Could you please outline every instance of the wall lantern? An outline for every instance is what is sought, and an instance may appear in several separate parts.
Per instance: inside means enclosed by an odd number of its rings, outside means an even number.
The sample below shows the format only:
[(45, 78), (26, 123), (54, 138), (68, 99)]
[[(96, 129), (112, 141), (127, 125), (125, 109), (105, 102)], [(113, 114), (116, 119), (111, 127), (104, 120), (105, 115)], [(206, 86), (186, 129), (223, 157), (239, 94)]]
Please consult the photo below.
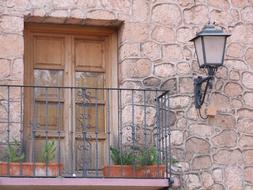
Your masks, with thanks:
[[(208, 76), (206, 77), (198, 76), (198, 77), (194, 79), (194, 86), (195, 104), (195, 108), (200, 109), (204, 101), (208, 87), (212, 89), (212, 81), (216, 72), (219, 67), (223, 65), (226, 43), (226, 39), (231, 35), (223, 33), (223, 30), (217, 28), (212, 25), (206, 25), (200, 32), (195, 35), (197, 36), (190, 40), (194, 42), (195, 49), (200, 69), (201, 68), (207, 69)], [(204, 94), (202, 91), (202, 84), (203, 84), (206, 83), (206, 85), (204, 88)]]

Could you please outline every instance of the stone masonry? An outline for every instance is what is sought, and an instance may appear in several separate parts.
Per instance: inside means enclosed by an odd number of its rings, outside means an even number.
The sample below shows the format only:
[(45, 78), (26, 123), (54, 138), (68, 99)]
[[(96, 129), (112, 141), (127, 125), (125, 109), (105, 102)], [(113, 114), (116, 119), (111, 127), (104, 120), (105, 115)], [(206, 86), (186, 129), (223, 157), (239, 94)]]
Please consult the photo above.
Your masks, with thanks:
[[(24, 22), (55, 23), (101, 25), (119, 25), (118, 48), (119, 74), (119, 82), (123, 87), (169, 89), (171, 93), (171, 112), (173, 155), (179, 162), (173, 168), (182, 181), (181, 189), (190, 190), (196, 189), (221, 190), (253, 190), (253, 0), (0, 0), (0, 84), (23, 84), (23, 77), (24, 65), (23, 61), (24, 49), (24, 39), (23, 34)], [(202, 111), (204, 113), (207, 106), (217, 107), (217, 113), (215, 117), (209, 117), (206, 121), (200, 118), (193, 105), (193, 74), (206, 74), (199, 70), (193, 45), (189, 40), (209, 21), (223, 27), (225, 31), (232, 34), (228, 41), (226, 55), (225, 66), (218, 71), (213, 87), (207, 98), (207, 102)]]

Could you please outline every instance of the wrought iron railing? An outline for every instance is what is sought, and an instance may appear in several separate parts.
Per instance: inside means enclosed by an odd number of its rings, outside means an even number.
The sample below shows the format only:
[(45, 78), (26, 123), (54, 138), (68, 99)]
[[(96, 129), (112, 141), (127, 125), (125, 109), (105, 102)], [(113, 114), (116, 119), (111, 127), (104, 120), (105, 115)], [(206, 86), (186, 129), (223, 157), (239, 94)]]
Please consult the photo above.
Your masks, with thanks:
[(57, 177), (55, 176), (70, 177), (103, 177), (148, 178), (167, 178), (171, 176), (171, 166), (172, 162), (170, 142), (169, 109), (169, 96), (167, 91), (135, 89), (103, 88), (54, 87), (10, 85), (0, 85), (0, 176)]

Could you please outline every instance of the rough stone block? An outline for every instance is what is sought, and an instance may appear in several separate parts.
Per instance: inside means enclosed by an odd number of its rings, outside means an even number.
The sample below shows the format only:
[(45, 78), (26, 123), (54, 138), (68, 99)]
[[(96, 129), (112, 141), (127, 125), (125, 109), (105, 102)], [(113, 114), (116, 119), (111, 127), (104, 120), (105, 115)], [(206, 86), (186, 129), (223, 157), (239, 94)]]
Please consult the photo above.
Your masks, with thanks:
[(152, 65), (149, 59), (130, 59), (123, 61), (121, 64), (121, 71), (123, 78), (139, 78), (148, 77), (151, 73), (151, 67)]
[(197, 5), (192, 7), (188, 9), (185, 9), (184, 12), (184, 19), (185, 23), (189, 24), (202, 25), (206, 24), (208, 21), (208, 10), (207, 6), (201, 5)]
[(193, 158), (192, 165), (192, 169), (194, 170), (205, 169), (210, 168), (212, 164), (210, 156), (197, 156)]
[(212, 140), (214, 144), (214, 146), (221, 147), (235, 147), (237, 143), (237, 135), (235, 131), (231, 130), (223, 130), (223, 131), (214, 137), (213, 138)]
[(141, 46), (141, 53), (142, 57), (148, 58), (152, 61), (158, 60), (161, 59), (161, 46), (158, 44), (154, 42), (149, 41), (144, 43)]
[(24, 50), (24, 45), (23, 36), (11, 34), (3, 34), (1, 35), (0, 36), (0, 45), (1, 43), (0, 50), (0, 58), (12, 58), (19, 57), (23, 56)]
[(173, 76), (175, 73), (175, 69), (173, 64), (167, 63), (162, 63), (164, 64), (155, 65), (154, 68), (154, 75), (158, 77), (165, 78)]
[(174, 4), (167, 4), (163, 3), (165, 4), (159, 4), (153, 7), (152, 11), (152, 15), (151, 18), (153, 22), (156, 22), (160, 24), (165, 24), (173, 27), (178, 26), (181, 22), (182, 18), (181, 16), (181, 12), (178, 6)]
[(174, 43), (175, 41), (175, 31), (171, 28), (160, 26), (156, 26), (153, 30), (151, 35), (154, 40), (161, 43)]
[(208, 142), (209, 141), (203, 140), (205, 139), (194, 137), (189, 138), (186, 142), (185, 149), (186, 153), (186, 157), (187, 159), (191, 159), (194, 154), (207, 154), (209, 153), (210, 145)]

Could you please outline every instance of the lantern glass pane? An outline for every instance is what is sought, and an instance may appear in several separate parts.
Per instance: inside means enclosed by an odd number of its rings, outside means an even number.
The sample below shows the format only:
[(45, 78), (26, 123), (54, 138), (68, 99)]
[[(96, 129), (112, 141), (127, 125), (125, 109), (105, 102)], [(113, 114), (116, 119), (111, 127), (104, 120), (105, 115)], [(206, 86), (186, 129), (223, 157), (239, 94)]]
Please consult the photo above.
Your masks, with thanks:
[(203, 48), (201, 40), (201, 37), (199, 37), (194, 40), (194, 41), (196, 53), (198, 58), (198, 62), (200, 67), (204, 65), (203, 49)]
[(217, 64), (222, 64), (223, 62), (223, 55), (225, 48), (225, 36), (205, 36), (204, 39), (204, 45), (206, 56), (206, 64), (216, 65)]

